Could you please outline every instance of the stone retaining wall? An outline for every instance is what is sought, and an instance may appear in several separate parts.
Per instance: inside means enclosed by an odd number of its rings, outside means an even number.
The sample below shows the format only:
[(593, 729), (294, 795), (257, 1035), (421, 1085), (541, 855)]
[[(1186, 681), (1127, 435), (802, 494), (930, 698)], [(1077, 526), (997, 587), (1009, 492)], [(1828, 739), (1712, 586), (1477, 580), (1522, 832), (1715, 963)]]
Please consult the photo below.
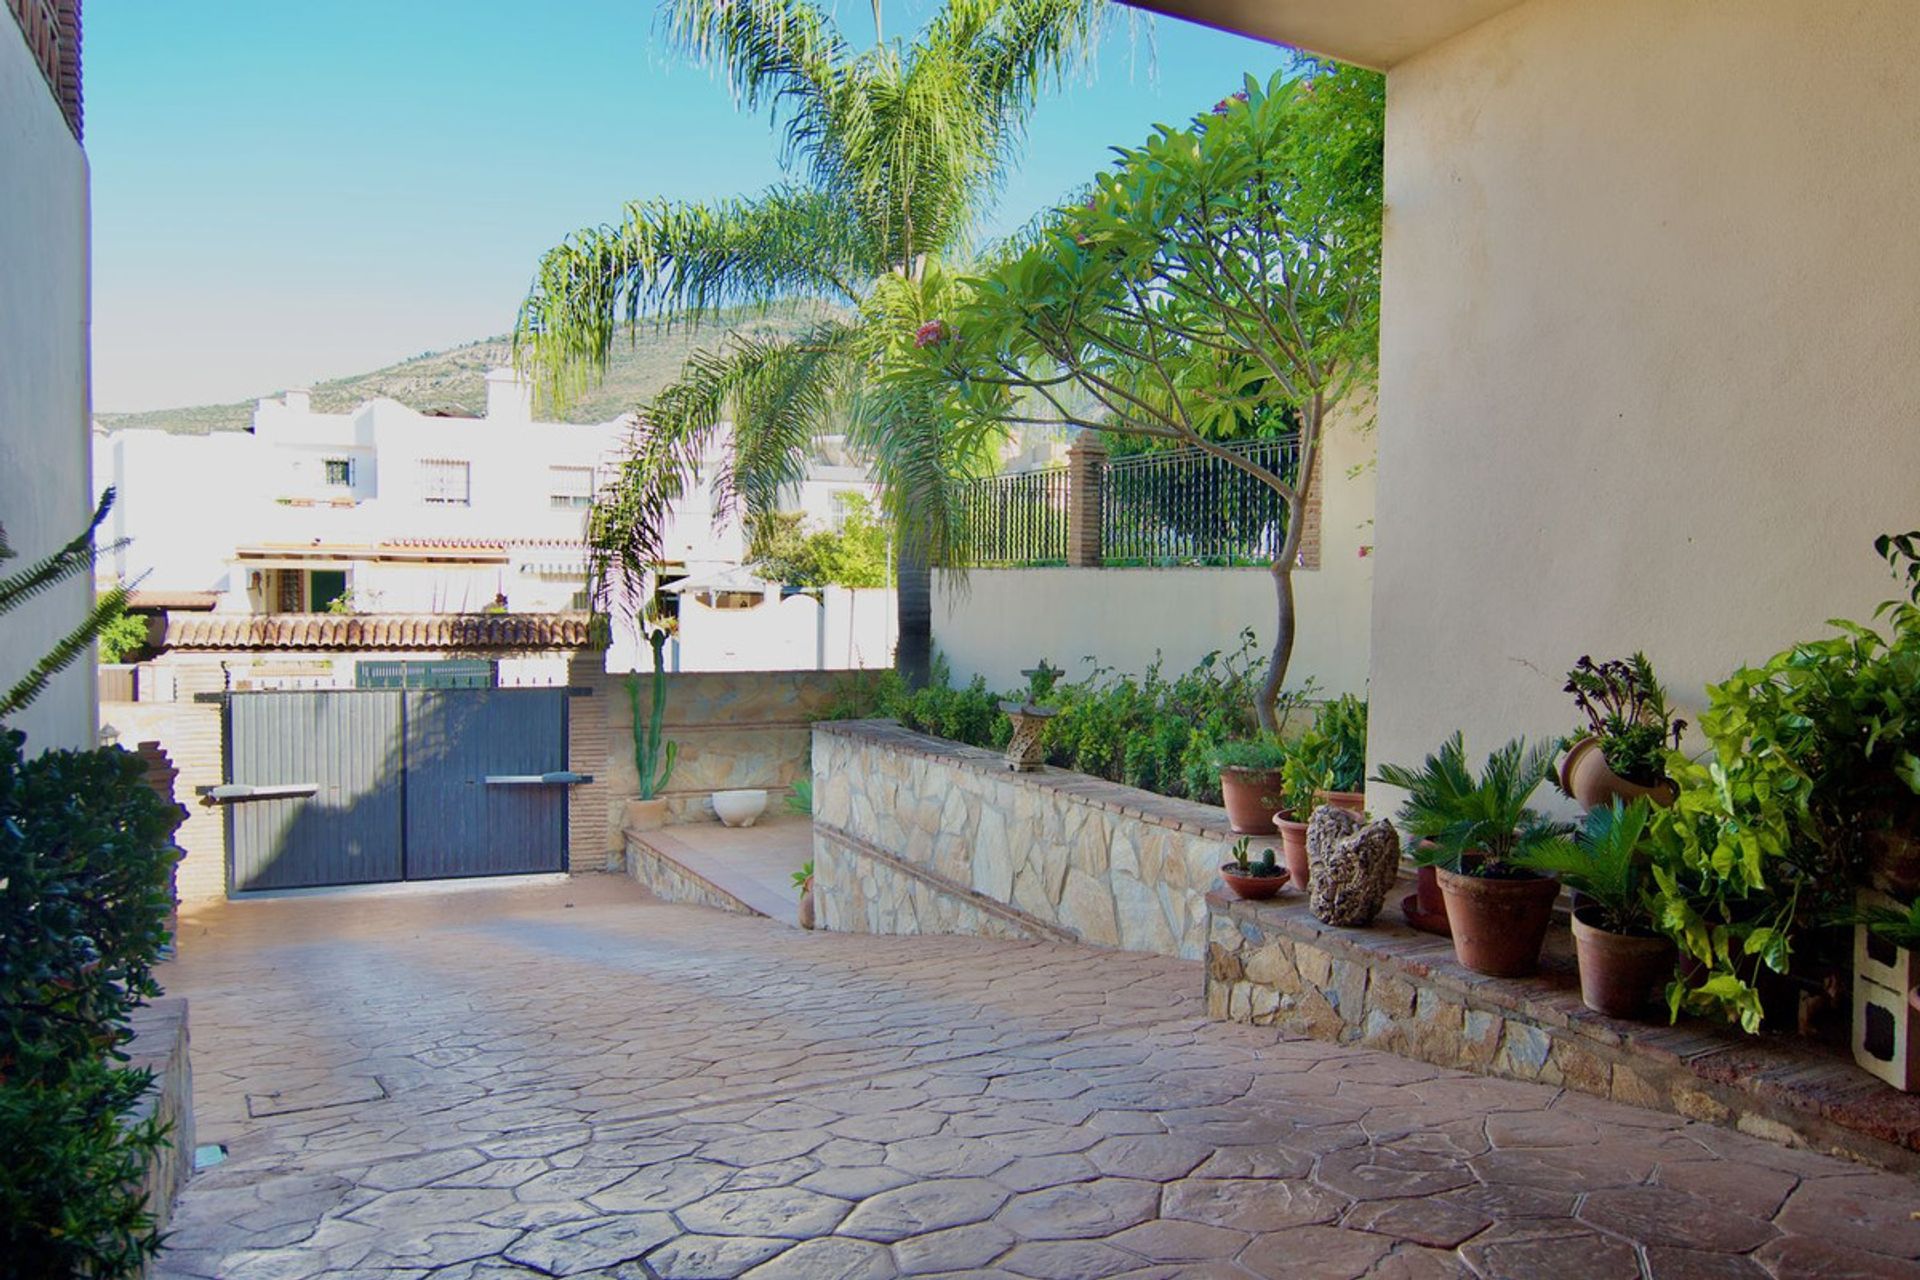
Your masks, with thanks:
[(157, 1227), (166, 1228), (175, 1199), (193, 1171), (195, 1137), (186, 999), (162, 998), (131, 1014), (135, 1037), (126, 1047), (130, 1065), (153, 1071), (154, 1085), (129, 1118), (134, 1124), (154, 1115), (169, 1128), (168, 1141), (153, 1154), (141, 1182)]
[(1807, 1147), (1907, 1172), (1920, 1171), (1920, 1098), (1888, 1089), (1833, 1052), (1786, 1037), (1749, 1037), (1702, 1022), (1627, 1022), (1592, 1013), (1581, 1003), (1567, 930), (1552, 930), (1539, 976), (1514, 980), (1487, 978), (1457, 965), (1449, 940), (1415, 932), (1400, 922), (1396, 902), (1414, 886), (1402, 883), (1379, 921), (1368, 929), (1333, 929), (1315, 921), (1298, 895), (1256, 904), (1211, 894), (1206, 986), (1208, 1013), (1218, 1019), (1272, 1026), (1325, 1041), (1362, 1045), (1435, 1064), (1557, 1086), (1729, 1127), (1791, 1146)]
[(1052, 768), (1029, 774), (1011, 774), (998, 754), (907, 731), (890, 721), (822, 723), (813, 727), (816, 898), (825, 928), (874, 933), (965, 933), (996, 937), (1046, 937), (1198, 959), (1206, 952), (1206, 895), (1231, 842), (1223, 811)]

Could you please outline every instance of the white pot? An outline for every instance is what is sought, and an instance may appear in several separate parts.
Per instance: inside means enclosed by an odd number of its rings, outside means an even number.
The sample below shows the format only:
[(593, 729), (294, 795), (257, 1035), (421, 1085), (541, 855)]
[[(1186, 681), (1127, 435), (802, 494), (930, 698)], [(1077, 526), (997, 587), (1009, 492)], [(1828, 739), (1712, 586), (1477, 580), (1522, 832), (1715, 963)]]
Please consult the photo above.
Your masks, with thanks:
[(716, 815), (724, 825), (731, 827), (750, 827), (765, 810), (768, 802), (768, 792), (763, 789), (720, 790), (712, 794), (712, 803)]

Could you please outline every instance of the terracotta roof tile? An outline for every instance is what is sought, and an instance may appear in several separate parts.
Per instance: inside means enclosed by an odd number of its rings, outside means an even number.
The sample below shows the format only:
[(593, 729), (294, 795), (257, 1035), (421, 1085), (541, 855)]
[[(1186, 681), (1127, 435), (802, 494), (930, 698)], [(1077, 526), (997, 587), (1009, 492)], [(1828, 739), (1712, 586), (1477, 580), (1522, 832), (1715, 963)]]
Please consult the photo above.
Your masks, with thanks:
[(591, 648), (590, 618), (586, 613), (385, 615), (169, 613), (162, 644), (175, 649), (222, 650), (554, 650)]

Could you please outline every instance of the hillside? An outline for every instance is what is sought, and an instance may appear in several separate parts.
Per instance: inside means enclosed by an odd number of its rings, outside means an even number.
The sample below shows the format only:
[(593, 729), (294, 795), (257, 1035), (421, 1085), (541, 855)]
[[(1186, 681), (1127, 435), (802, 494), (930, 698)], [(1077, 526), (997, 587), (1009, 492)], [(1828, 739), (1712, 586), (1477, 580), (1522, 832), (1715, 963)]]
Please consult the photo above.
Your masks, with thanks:
[[(692, 351), (717, 345), (724, 333), (787, 334), (797, 332), (821, 312), (815, 309), (784, 308), (766, 312), (745, 309), (730, 315), (724, 325), (708, 325), (697, 331), (643, 324), (633, 342), (625, 334), (615, 344), (605, 378), (560, 416), (563, 420), (582, 423), (606, 421), (640, 405), (669, 383)], [(386, 396), (421, 411), (446, 410), (479, 416), (485, 405), (484, 372), (512, 360), (509, 337), (487, 338), (444, 351), (422, 354), (373, 371), (318, 383), (311, 388), (314, 410), (340, 413), (376, 397)], [(185, 434), (243, 430), (251, 424), (254, 401), (97, 415), (94, 420), (106, 429), (154, 429)]]

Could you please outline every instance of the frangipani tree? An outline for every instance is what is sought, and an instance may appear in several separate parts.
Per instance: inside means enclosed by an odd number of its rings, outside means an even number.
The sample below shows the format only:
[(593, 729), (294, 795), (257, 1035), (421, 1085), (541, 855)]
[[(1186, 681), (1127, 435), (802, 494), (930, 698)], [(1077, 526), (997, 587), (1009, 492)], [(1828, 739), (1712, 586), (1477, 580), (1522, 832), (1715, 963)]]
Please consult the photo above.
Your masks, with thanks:
[[(1007, 426), (1034, 421), (1057, 422), (1193, 447), (1255, 477), (1284, 500), (1288, 518), (1271, 567), (1277, 600), (1276, 642), (1256, 710), (1271, 731), (1296, 632), (1292, 576), (1328, 416), (1373, 379), (1377, 357), (1383, 169), (1384, 80), (1369, 71), (1310, 61), (1232, 96), (1182, 130), (1164, 127), (1096, 179), (1084, 202), (1061, 209), (1031, 245), (966, 284), (965, 296), (924, 344), (916, 377), (935, 382), (945, 409), (958, 419)], [(1278, 475), (1220, 444), (1253, 423), (1285, 415), (1298, 426), (1297, 468)]]
[(1000, 186), (1039, 94), (1083, 59), (1096, 43), (1105, 0), (950, 0), (910, 42), (883, 39), (857, 49), (811, 0), (665, 0), (662, 22), (673, 45), (718, 67), (745, 108), (766, 107), (782, 135), (791, 182), (757, 195), (699, 203), (636, 201), (617, 224), (579, 232), (546, 255), (517, 321), (516, 349), (545, 402), (563, 402), (602, 370), (620, 324), (651, 316), (698, 324), (739, 303), (818, 303), (818, 322), (793, 339), (734, 337), (688, 362), (677, 382), (644, 407), (633, 449), (589, 517), (595, 587), (602, 606), (634, 591), (660, 560), (667, 519), (730, 420), (731, 444), (713, 488), (721, 516), (770, 514), (804, 473), (815, 437), (842, 427), (874, 465), (884, 506), (899, 536), (900, 668), (918, 683), (931, 663), (929, 564), (944, 557), (957, 524), (954, 481), (970, 472), (983, 438), (939, 415), (928, 387), (880, 375), (912, 357), (915, 331), (948, 307), (953, 278), (943, 266), (964, 256), (977, 219)]

